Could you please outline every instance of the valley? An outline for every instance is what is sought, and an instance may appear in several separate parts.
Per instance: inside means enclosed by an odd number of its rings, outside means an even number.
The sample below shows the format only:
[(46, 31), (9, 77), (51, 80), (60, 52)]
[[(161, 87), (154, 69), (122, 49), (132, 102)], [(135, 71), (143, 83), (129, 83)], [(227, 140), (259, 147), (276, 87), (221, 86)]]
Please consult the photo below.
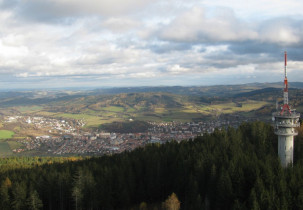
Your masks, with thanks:
[[(267, 84), (263, 85), (227, 86), (223, 88), (213, 87), (169, 87), (167, 92), (151, 92), (157, 88), (145, 88), (121, 89), (120, 92), (116, 89), (107, 90), (81, 91), (39, 91), (17, 92), (13, 94), (0, 93), (0, 113), (1, 119), (0, 130), (14, 133), (10, 136), (4, 137), (0, 142), (2, 156), (10, 155), (24, 151), (26, 143), (40, 136), (49, 136), (55, 139), (67, 134), (74, 136), (88, 134), (93, 137), (98, 132), (124, 132), (115, 129), (115, 123), (124, 123), (128, 129), (123, 131), (135, 134), (138, 124), (132, 126), (131, 122), (146, 122), (158, 125), (162, 123), (179, 123), (228, 122), (237, 122), (230, 125), (234, 126), (242, 122), (260, 120), (270, 122), (272, 113), (276, 108), (276, 101), (280, 102), (281, 89), (271, 87)], [(303, 89), (290, 89), (291, 105), (303, 111)], [(207, 90), (207, 94), (202, 91)]]

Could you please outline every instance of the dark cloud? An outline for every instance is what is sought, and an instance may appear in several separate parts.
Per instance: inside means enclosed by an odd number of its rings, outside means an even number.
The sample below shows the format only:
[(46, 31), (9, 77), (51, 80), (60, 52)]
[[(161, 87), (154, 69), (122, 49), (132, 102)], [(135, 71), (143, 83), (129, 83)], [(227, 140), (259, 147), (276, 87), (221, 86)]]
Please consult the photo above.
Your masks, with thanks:
[(161, 54), (165, 53), (169, 53), (173, 51), (181, 51), (190, 50), (192, 48), (192, 44), (188, 43), (174, 43), (168, 42), (164, 43), (160, 42), (159, 43), (155, 43), (150, 45), (147, 45), (147, 48), (156, 53)]
[(0, 2), (0, 8), (3, 9), (11, 9), (15, 7), (16, 7), (16, 6), (18, 2), (18, 0), (4, 0)]
[(257, 41), (247, 41), (245, 42), (235, 42), (229, 45), (229, 47), (228, 47), (230, 51), (236, 54), (242, 54), (240, 55), (247, 54), (262, 54), (260, 53), (268, 54), (277, 53), (275, 52), (279, 51), (280, 46), (279, 48), (276, 44), (268, 43), (261, 43)]
[(15, 15), (19, 18), (31, 21), (54, 23), (69, 24), (74, 21), (78, 18), (90, 16), (104, 16), (102, 17), (117, 16), (135, 13), (141, 9), (146, 7), (154, 1), (148, 0), (126, 0), (122, 1), (118, 0), (88, 0), (84, 1), (80, 0), (5, 0), (0, 4), (0, 8), (5, 9), (11, 9), (15, 11)]
[(62, 7), (48, 0), (42, 1), (35, 1), (31, 0), (25, 2), (23, 1), (19, 3), (15, 9), (16, 11), (16, 16), (20, 19), (24, 19), (28, 21), (43, 22), (49, 23), (70, 24), (76, 20), (76, 13), (71, 9)]
[(289, 60), (298, 61), (303, 61), (303, 56), (301, 56), (303, 53), (303, 49), (300, 45), (298, 46), (281, 46), (274, 43), (264, 43), (256, 41), (250, 41), (246, 42), (242, 42), (230, 44), (228, 48), (229, 50), (232, 54), (241, 55), (245, 55), (248, 57), (252, 57), (254, 61), (259, 63), (280, 61), (281, 59), (281, 55), (283, 55), (285, 50), (286, 51), (287, 51), (289, 56)]

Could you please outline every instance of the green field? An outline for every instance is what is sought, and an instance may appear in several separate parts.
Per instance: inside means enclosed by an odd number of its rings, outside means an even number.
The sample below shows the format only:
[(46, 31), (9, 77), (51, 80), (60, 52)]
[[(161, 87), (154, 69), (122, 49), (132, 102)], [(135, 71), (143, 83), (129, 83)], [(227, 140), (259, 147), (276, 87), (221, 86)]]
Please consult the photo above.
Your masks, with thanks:
[(41, 106), (23, 106), (16, 108), (21, 112), (30, 112), (42, 110), (44, 108)]
[(110, 107), (105, 107), (101, 109), (107, 111), (112, 112), (123, 112), (124, 111), (124, 107), (112, 106), (108, 106)]
[[(42, 116), (54, 118), (66, 118), (78, 120), (82, 120), (86, 123), (85, 127), (97, 127), (101, 124), (117, 121), (127, 121), (130, 119), (148, 121), (178, 121), (187, 122), (195, 120), (217, 117), (222, 114), (239, 114), (245, 116), (255, 117), (256, 113), (251, 111), (257, 110), (272, 103), (272, 101), (262, 99), (263, 96), (250, 98), (222, 98), (218, 97), (212, 98), (202, 98), (191, 96), (171, 94), (169, 93), (154, 93), (141, 93), (119, 94), (111, 96), (91, 96), (75, 98), (71, 100), (58, 101), (50, 104), (26, 106), (14, 107), (12, 111), (18, 111), (21, 115)], [(12, 134), (5, 134), (5, 132), (0, 133), (0, 139), (12, 138)], [(7, 130), (14, 130), (9, 128)]]
[(8, 141), (7, 142), (7, 143), (9, 146), (11, 150), (18, 149), (24, 146), (22, 143), (12, 140)]
[(100, 124), (109, 123), (116, 121), (123, 121), (127, 120), (131, 118), (139, 120), (148, 121), (179, 121), (186, 122), (191, 121), (194, 119), (201, 119), (207, 116), (215, 116), (219, 114), (229, 114), (243, 112), (243, 113), (258, 109), (268, 104), (268, 102), (251, 100), (247, 100), (240, 103), (228, 102), (218, 104), (214, 104), (208, 105), (189, 102), (183, 102), (183, 106), (176, 108), (168, 108), (161, 105), (156, 105), (152, 107), (148, 107), (136, 106), (131, 107), (125, 104), (125, 107), (117, 106), (105, 106), (99, 109), (99, 110), (87, 108), (83, 109), (81, 114), (63, 113), (37, 112), (42, 115), (55, 117), (59, 117), (75, 119), (79, 120), (81, 119), (86, 122), (86, 127), (96, 127), (100, 125)]
[(12, 138), (15, 133), (13, 131), (5, 130), (0, 130), (0, 140), (3, 139), (7, 139)]
[(6, 142), (0, 142), (0, 157), (3, 157), (13, 154), (11, 149), (10, 148), (8, 143)]

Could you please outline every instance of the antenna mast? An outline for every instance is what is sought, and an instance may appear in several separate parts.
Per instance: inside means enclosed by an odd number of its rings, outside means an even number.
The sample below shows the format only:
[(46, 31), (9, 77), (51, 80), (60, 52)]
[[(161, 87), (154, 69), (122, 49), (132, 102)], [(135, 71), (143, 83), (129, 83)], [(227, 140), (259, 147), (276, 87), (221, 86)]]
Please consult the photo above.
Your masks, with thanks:
[(284, 105), (287, 104), (288, 104), (288, 87), (287, 72), (287, 53), (285, 50), (285, 60), (284, 71), (285, 75), (284, 82), (284, 96), (283, 94), (284, 98)]
[(284, 81), (284, 89), (283, 96), (284, 102), (283, 107), (281, 113), (282, 115), (286, 109), (290, 114), (291, 112), (291, 111), (288, 104), (288, 88), (287, 71), (287, 53), (285, 50), (284, 56), (285, 60), (284, 67), (284, 72), (285, 76)]

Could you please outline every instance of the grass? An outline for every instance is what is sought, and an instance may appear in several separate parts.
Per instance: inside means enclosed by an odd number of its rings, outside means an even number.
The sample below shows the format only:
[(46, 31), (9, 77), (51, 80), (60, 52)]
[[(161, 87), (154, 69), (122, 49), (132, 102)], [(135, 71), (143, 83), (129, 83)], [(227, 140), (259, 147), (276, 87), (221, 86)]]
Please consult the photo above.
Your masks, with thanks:
[(44, 108), (41, 106), (20, 106), (22, 107), (18, 107), (18, 110), (21, 112), (30, 112), (42, 110)]
[(158, 114), (161, 114), (167, 112), (167, 109), (162, 107), (157, 107), (159, 108), (155, 108), (154, 112)]
[(124, 112), (125, 108), (124, 110), (124, 107), (112, 106), (107, 106), (109, 107), (105, 107), (101, 109), (107, 111), (112, 112)]
[(0, 142), (0, 157), (3, 157), (13, 154), (11, 149), (10, 148), (8, 143), (6, 142)]
[[(150, 121), (190, 121), (203, 118), (206, 116), (216, 116), (219, 114), (230, 114), (237, 113), (253, 115), (252, 111), (259, 109), (268, 104), (268, 102), (262, 101), (257, 101), (249, 100), (238, 103), (232, 102), (227, 102), (220, 104), (213, 104), (209, 105), (188, 101), (182, 98), (175, 97), (175, 101), (179, 101), (182, 106), (173, 108), (165, 107), (162, 105), (154, 105), (151, 107), (141, 104), (137, 104), (133, 106), (127, 104), (123, 107), (116, 105), (102, 107), (101, 104), (94, 104), (90, 107), (78, 108), (82, 112), (78, 114), (58, 112), (48, 112), (47, 109), (40, 106), (30, 106), (18, 107), (19, 111), (25, 114), (40, 115), (47, 117), (59, 118), (60, 117), (79, 120), (83, 119), (86, 123), (86, 127), (96, 127), (101, 124), (108, 123), (115, 121), (122, 121), (129, 120), (130, 118), (139, 120)], [(0, 140), (1, 138), (1, 132), (0, 134)]]
[(52, 117), (58, 113), (43, 111), (39, 111), (34, 114), (39, 115), (40, 115), (48, 117)]
[(24, 146), (22, 143), (15, 141), (7, 141), (8, 144), (11, 150), (17, 149), (20, 148)]
[(113, 116), (107, 117), (103, 117), (101, 113), (98, 114), (102, 116), (101, 117), (96, 115), (82, 114), (75, 114), (63, 113), (59, 113), (61, 114), (57, 114), (56, 117), (61, 117), (66, 118), (75, 119), (79, 120), (82, 119), (85, 121), (86, 125), (85, 127), (95, 127), (101, 124), (108, 123), (115, 121), (124, 121), (122, 120), (126, 117), (123, 115), (118, 113), (113, 113)]
[(268, 102), (260, 101), (254, 101), (250, 100), (248, 101), (247, 101), (240, 103), (243, 106), (237, 106), (237, 104), (233, 102), (226, 103), (213, 105), (207, 106), (201, 106), (199, 109), (201, 113), (206, 113), (211, 114), (211, 112), (219, 112), (223, 114), (229, 114), (237, 112), (249, 112), (255, 110), (256, 110), (268, 104)]
[(114, 112), (100, 112), (99, 115), (106, 117), (112, 117), (117, 114)]
[(131, 107), (127, 108), (126, 112), (128, 113), (132, 113), (137, 111), (137, 110)]
[(5, 130), (0, 130), (0, 139), (8, 139), (12, 138), (15, 133), (13, 131)]
[(61, 113), (54, 116), (59, 117), (74, 119), (80, 120), (82, 119), (86, 122), (86, 126), (94, 126), (100, 124), (100, 123), (102, 120), (103, 119), (99, 117), (94, 115), (82, 114), (75, 114), (65, 113)]

